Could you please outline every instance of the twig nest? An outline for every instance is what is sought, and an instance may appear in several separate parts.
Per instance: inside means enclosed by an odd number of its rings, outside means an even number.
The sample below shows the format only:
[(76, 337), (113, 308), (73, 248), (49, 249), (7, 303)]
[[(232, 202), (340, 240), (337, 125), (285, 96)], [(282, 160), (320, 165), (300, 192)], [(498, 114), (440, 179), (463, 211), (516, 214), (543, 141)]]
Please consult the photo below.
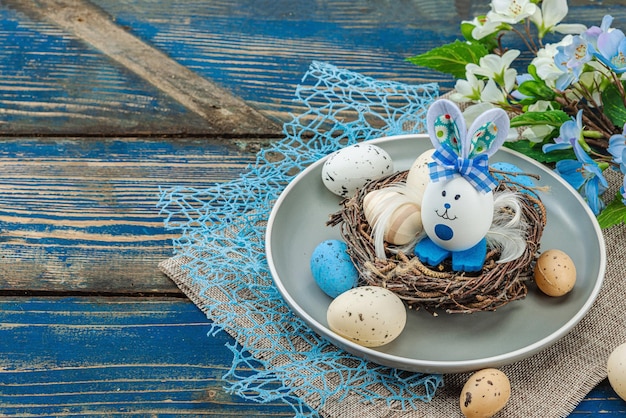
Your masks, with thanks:
[[(511, 261), (500, 262), (502, 249), (489, 247), (483, 268), (477, 273), (455, 272), (447, 261), (435, 266), (425, 265), (413, 253), (412, 243), (395, 245), (388, 241), (383, 244), (385, 258), (377, 257), (373, 234), (373, 226), (364, 213), (364, 200), (372, 191), (383, 190), (406, 182), (408, 169), (368, 183), (351, 197), (343, 201), (339, 211), (331, 215), (328, 225), (339, 226), (342, 237), (348, 247), (347, 251), (359, 273), (359, 286), (376, 286), (386, 288), (398, 296), (412, 309), (425, 309), (432, 312), (443, 310), (448, 313), (470, 313), (480, 311), (491, 311), (525, 297), (528, 291), (526, 283), (533, 278), (533, 268), (546, 220), (545, 208), (532, 188), (516, 182), (516, 177), (521, 173), (496, 172), (499, 184), (494, 192), (519, 192), (520, 210), (526, 226), (526, 245), (521, 256)], [(373, 194), (367, 199), (382, 198), (383, 194)], [(369, 218), (375, 218), (368, 208)], [(392, 199), (392, 195), (385, 198)]]

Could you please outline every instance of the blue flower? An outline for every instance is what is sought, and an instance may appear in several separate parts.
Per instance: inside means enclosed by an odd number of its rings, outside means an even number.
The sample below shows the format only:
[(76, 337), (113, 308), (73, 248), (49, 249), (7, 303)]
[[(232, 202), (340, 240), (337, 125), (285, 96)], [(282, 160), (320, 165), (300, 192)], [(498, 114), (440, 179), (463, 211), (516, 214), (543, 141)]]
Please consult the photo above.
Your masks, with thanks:
[(622, 73), (626, 72), (626, 37), (622, 31), (618, 29), (612, 29), (608, 27), (612, 21), (612, 17), (608, 15), (604, 17), (600, 30), (596, 29), (584, 37), (593, 40), (595, 37), (595, 45), (592, 44), (593, 54), (605, 65), (616, 73)]
[(622, 196), (622, 201), (625, 206), (626, 204), (626, 175), (623, 180), (623, 184), (620, 188), (620, 192)]
[(575, 188), (586, 201), (594, 214), (597, 215), (604, 209), (605, 204), (600, 197), (608, 188), (608, 184), (598, 164), (583, 150), (581, 145), (576, 141), (572, 141), (572, 146), (578, 160), (561, 160), (557, 162), (555, 171), (560, 174), (562, 178)]
[(613, 18), (611, 15), (605, 15), (602, 20), (601, 27), (593, 26), (588, 29), (580, 35), (588, 42), (588, 46), (593, 53), (597, 52), (597, 40), (600, 35), (609, 31)]
[(573, 143), (577, 143), (583, 138), (582, 109), (578, 111), (575, 121), (572, 117), (572, 120), (564, 122), (560, 128), (559, 137), (555, 138), (553, 144), (545, 144), (542, 148), (543, 152), (546, 153), (557, 150), (571, 149)]
[(613, 157), (613, 162), (619, 165), (621, 172), (626, 174), (626, 126), (625, 124), (623, 134), (616, 134), (610, 137), (609, 142), (608, 151)]
[(591, 60), (593, 56), (590, 48), (588, 48), (588, 43), (582, 36), (573, 36), (571, 44), (557, 47), (557, 53), (554, 58), (555, 64), (564, 74), (556, 80), (556, 88), (563, 91), (571, 84), (578, 81), (582, 72), (584, 65)]

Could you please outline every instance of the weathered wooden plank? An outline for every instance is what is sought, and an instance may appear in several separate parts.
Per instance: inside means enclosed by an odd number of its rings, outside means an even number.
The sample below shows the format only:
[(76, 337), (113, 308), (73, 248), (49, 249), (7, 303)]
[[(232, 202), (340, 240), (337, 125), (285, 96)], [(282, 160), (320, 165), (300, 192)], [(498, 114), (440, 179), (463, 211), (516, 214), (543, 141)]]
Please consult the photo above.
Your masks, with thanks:
[(0, 150), (0, 290), (108, 292), (119, 293), (178, 292), (177, 288), (156, 268), (159, 262), (172, 255), (171, 239), (178, 236), (164, 230), (163, 217), (158, 212), (159, 187), (186, 186), (202, 189), (237, 177), (251, 161), (251, 153), (203, 139), (158, 140), (127, 138), (92, 140), (82, 138), (72, 139), (4, 139)]
[[(238, 0), (188, 1), (163, 0), (157, 3), (147, 0), (91, 0), (113, 16), (117, 23), (128, 28), (139, 37), (205, 77), (228, 87), (266, 115), (285, 121), (289, 112), (298, 113), (302, 108), (292, 101), (294, 90), (312, 60), (324, 61), (380, 79), (389, 79), (410, 83), (439, 82), (444, 92), (454, 87), (454, 80), (450, 77), (407, 63), (404, 59), (460, 37), (459, 25), (461, 21), (488, 10), (488, 1), (423, 0), (406, 2), (374, 1), (369, 0), (296, 2), (287, 0), (271, 1)], [(593, 2), (580, 0), (570, 3), (570, 21), (579, 21), (590, 25), (599, 23), (605, 13), (612, 13), (616, 20), (626, 26), (626, 7), (618, 1), (606, 2), (600, 8)]]
[[(195, 0), (183, 2), (170, 0), (156, 2), (145, 0), (91, 0), (110, 15), (118, 28), (125, 28), (133, 35), (203, 78), (229, 90), (268, 117), (282, 121), (289, 120), (289, 114), (302, 112), (301, 105), (293, 102), (293, 91), (312, 60), (325, 61), (375, 77), (413, 83), (436, 81), (447, 91), (455, 83), (451, 78), (407, 63), (404, 59), (459, 37), (459, 21), (488, 10), (487, 1), (422, 0), (418, 2), (342, 1), (325, 2)], [(99, 55), (98, 49), (114, 48), (98, 37), (92, 41), (98, 48), (86, 46), (65, 30), (38, 17), (34, 19), (7, 7), (15, 4), (32, 9), (34, 3), (23, 0), (11, 0), (0, 5), (0, 17), (4, 31), (0, 31), (0, 88), (5, 122), (0, 128), (8, 132), (74, 132), (78, 134), (128, 132), (209, 132), (204, 120), (158, 91), (137, 75)], [(570, 1), (570, 20), (597, 25), (605, 13), (612, 13), (616, 23), (626, 22), (626, 7), (618, 1), (604, 2), (602, 8), (588, 1)], [(55, 17), (70, 30), (79, 30), (69, 14), (61, 13)], [(159, 74), (151, 74), (152, 80), (158, 84)]]
[(151, 134), (155, 132), (179, 134), (207, 131), (207, 121), (184, 107), (139, 77), (113, 62), (94, 49), (50, 23), (31, 19), (25, 15), (9, 8), (4, 1), (0, 3), (0, 132), (7, 134), (37, 135), (67, 133), (75, 135), (102, 134)]
[(20, 298), (16, 299), (0, 298), (0, 416), (81, 416), (127, 414), (150, 416), (174, 415), (251, 417), (292, 416), (293, 412), (288, 406), (278, 403), (262, 405), (248, 401), (226, 392), (222, 378), (231, 366), (232, 354), (225, 344), (233, 344), (224, 332), (207, 339), (210, 323), (191, 302), (183, 300), (122, 298), (38, 299)]
[(246, 103), (210, 81), (199, 76), (184, 66), (171, 59), (160, 51), (143, 42), (111, 21), (108, 15), (87, 1), (79, 0), (11, 0), (8, 4), (24, 13), (36, 16), (41, 20), (48, 20), (85, 42), (159, 89), (191, 111), (199, 115), (207, 121), (207, 133), (230, 134), (277, 134), (281, 128), (250, 107)]
[(585, 416), (586, 417), (621, 417), (626, 416), (626, 402), (618, 397), (609, 384), (608, 380), (604, 380), (586, 396), (586, 397), (576, 408), (571, 415), (572, 418)]
[(381, 79), (391, 79), (415, 84), (436, 81), (449, 88), (453, 85), (451, 78), (406, 62), (407, 57), (455, 38), (458, 34), (451, 23), (459, 21), (453, 1), (387, 2), (382, 3), (362, 0), (329, 2), (258, 1), (244, 0), (233, 2), (223, 0), (182, 2), (168, 0), (154, 4), (148, 1), (123, 1), (95, 0), (94, 2), (111, 14), (120, 25), (127, 27), (140, 37), (200, 74), (228, 87), (264, 113), (281, 120), (288, 120), (289, 113), (299, 113), (303, 108), (297, 103), (293, 103), (293, 92), (312, 61), (319, 60)]

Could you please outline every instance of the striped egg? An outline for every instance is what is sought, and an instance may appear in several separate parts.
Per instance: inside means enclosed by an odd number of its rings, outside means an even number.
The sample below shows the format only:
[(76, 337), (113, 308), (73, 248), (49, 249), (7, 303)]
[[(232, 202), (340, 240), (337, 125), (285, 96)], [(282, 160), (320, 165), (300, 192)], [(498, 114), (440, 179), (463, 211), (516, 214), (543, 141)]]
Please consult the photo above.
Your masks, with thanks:
[(384, 240), (395, 245), (404, 245), (412, 241), (423, 229), (420, 206), (412, 202), (406, 202), (396, 208), (391, 214), (387, 220), (385, 229)]
[(365, 217), (368, 222), (376, 232), (379, 228), (378, 223), (382, 223), (384, 241), (396, 245), (404, 245), (410, 242), (423, 230), (421, 216), (421, 207), (406, 196), (394, 190), (388, 189), (379, 189), (368, 193), (363, 200), (363, 210)]
[(398, 193), (388, 189), (382, 189), (372, 190), (365, 195), (362, 202), (364, 215), (369, 224), (373, 226), (384, 209), (391, 201), (401, 199), (401, 195)]

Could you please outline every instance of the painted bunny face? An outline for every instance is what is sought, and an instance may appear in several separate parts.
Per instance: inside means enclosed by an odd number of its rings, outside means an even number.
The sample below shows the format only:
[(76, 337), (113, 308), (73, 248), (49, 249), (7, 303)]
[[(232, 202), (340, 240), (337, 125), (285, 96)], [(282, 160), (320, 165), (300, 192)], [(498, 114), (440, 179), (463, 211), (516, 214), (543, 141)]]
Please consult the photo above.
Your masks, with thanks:
[(460, 251), (471, 248), (484, 238), (490, 227), (493, 217), (493, 196), (492, 191), (498, 184), (488, 171), (488, 157), (497, 151), (508, 135), (509, 123), (508, 115), (502, 109), (491, 109), (479, 116), (467, 131), (463, 116), (460, 110), (454, 103), (447, 100), (439, 100), (430, 107), (427, 116), (427, 124), (429, 136), (436, 150), (433, 155), (433, 161), (429, 165), (430, 182), (426, 187), (422, 203), (422, 220), (425, 231), (429, 238), (441, 247), (451, 251)]
[(477, 192), (471, 184), (459, 175), (450, 181), (430, 182), (426, 189), (422, 203), (422, 221), (426, 234), (438, 245), (451, 251), (462, 251), (470, 248), (477, 244), (486, 234), (490, 227), (493, 216), (493, 192), (483, 193)]

